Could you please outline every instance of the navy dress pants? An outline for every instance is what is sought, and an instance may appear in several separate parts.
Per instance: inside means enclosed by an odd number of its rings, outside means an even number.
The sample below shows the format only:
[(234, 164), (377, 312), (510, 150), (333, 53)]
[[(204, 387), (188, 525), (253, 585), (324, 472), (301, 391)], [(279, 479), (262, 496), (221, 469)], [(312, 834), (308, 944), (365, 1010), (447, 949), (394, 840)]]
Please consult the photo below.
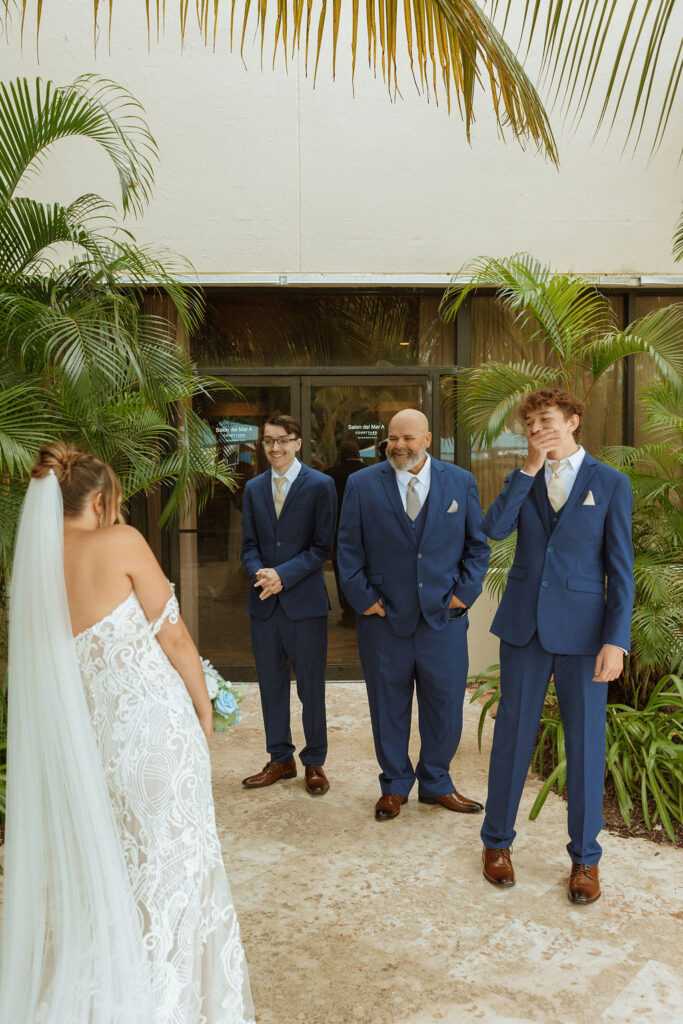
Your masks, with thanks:
[(484, 845), (490, 848), (510, 847), (516, 835), (514, 825), (534, 747), (544, 700), (551, 674), (554, 678), (565, 734), (567, 766), (568, 829), (570, 840), (567, 849), (573, 863), (598, 864), (602, 850), (596, 838), (604, 823), (602, 811), (604, 786), (607, 683), (593, 681), (596, 656), (558, 655), (544, 651), (535, 635), (523, 648), (500, 642), (501, 696), (496, 717), (490, 763), (486, 814), (481, 834)]
[[(435, 630), (421, 617), (414, 633), (409, 636), (398, 636), (392, 630), (387, 619), (374, 615), (358, 617), (357, 630), (359, 651), (365, 677), (376, 755), (381, 771), (379, 778), (382, 792), (407, 796), (417, 777), (419, 793), (425, 796), (443, 796), (455, 789), (450, 776), (450, 764), (459, 743), (462, 727), (462, 711), (468, 667), (467, 640), (467, 615), (450, 620), (442, 631)], [(421, 748), (417, 765), (414, 769), (408, 753), (414, 690), (417, 694)]]
[(302, 721), (306, 743), (300, 754), (303, 765), (324, 765), (327, 753), (327, 741), (325, 695), (325, 681), (327, 650), (327, 615), (295, 621), (287, 617), (278, 603), (273, 613), (266, 621), (251, 617), (251, 639), (257, 670), (268, 753), (273, 761), (285, 763), (291, 760), (295, 751), (292, 741), (290, 725), (290, 667), (294, 670), (299, 698), (302, 704)]

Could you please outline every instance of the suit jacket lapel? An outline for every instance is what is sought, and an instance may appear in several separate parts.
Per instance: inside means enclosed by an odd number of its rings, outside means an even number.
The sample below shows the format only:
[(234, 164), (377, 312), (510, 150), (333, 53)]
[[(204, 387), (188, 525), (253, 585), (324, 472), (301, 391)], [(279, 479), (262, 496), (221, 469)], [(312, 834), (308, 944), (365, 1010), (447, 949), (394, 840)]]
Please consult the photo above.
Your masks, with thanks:
[(597, 462), (594, 458), (586, 454), (579, 469), (578, 473), (570, 494), (564, 506), (554, 531), (561, 529), (563, 523), (571, 514), (578, 504), (582, 502), (585, 496), (587, 486), (594, 472)]
[(414, 545), (416, 541), (415, 535), (408, 525), (408, 521), (406, 513), (404, 509), (394, 471), (389, 463), (383, 463), (382, 481), (392, 507), (405, 533), (411, 540)]
[[(298, 474), (294, 481), (289, 486), (281, 512), (280, 519), (290, 507), (297, 493), (305, 483), (305, 478), (309, 471), (307, 467), (302, 463)], [(273, 503), (273, 512), (274, 510), (274, 501)]]
[[(423, 540), (437, 520), (442, 510), (442, 500), (443, 468), (440, 463), (432, 457), (431, 466), (430, 485), (426, 518), (423, 531)], [(466, 514), (466, 509), (461, 510)]]
[(542, 523), (548, 536), (552, 532), (545, 479), (545, 470), (543, 466), (537, 473), (532, 488), (532, 493)]
[(269, 517), (273, 530), (277, 522), (274, 503), (272, 477), (272, 470), (270, 469), (260, 474), (259, 481), (261, 485), (261, 490), (259, 498)]

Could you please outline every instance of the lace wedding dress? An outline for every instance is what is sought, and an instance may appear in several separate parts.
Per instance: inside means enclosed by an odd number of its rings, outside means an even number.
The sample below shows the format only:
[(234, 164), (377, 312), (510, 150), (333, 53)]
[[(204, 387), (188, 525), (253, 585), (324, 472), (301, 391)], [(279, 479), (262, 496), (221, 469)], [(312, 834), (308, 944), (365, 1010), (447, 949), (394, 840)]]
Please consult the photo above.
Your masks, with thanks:
[(75, 637), (76, 654), (141, 925), (149, 963), (156, 1015), (152, 1024), (250, 1024), (254, 1019), (247, 969), (215, 824), (208, 748), (186, 688), (155, 637), (165, 620), (178, 621), (177, 599), (171, 596), (160, 619), (150, 626), (134, 591), (112, 613)]

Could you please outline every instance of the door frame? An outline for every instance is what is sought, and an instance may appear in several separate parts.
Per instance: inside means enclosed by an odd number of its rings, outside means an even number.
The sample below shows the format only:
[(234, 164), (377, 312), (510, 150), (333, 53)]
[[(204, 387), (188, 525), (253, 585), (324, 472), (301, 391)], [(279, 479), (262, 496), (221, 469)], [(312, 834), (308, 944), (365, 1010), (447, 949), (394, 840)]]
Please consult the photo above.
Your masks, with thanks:
[(303, 441), (301, 454), (302, 460), (308, 464), (311, 456), (310, 434), (311, 430), (311, 387), (316, 386), (385, 386), (391, 383), (421, 385), (423, 390), (423, 410), (429, 421), (432, 434), (431, 452), (436, 458), (440, 458), (441, 433), (440, 379), (454, 373), (454, 366), (419, 366), (397, 367), (393, 366), (341, 367), (267, 367), (257, 368), (219, 366), (198, 366), (198, 373), (233, 383), (238, 390), (243, 380), (245, 386), (290, 386), (290, 402), (291, 414), (302, 426)]

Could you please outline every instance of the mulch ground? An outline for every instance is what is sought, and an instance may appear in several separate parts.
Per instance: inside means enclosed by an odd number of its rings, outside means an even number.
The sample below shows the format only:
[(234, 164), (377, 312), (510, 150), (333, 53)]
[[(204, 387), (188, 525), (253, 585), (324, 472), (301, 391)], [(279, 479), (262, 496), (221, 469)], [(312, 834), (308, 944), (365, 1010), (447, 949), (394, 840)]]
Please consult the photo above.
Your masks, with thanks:
[[(627, 825), (622, 817), (613, 780), (609, 776), (606, 781), (603, 809), (606, 830), (614, 834), (624, 837), (643, 838), (655, 843), (672, 843), (660, 822), (656, 822), (650, 831), (647, 826), (640, 801), (635, 801), (630, 813), (631, 824)], [(683, 824), (673, 821), (674, 845), (683, 847)], [(541, 778), (547, 778), (552, 771), (553, 766), (550, 755), (550, 750), (546, 749), (542, 773), (538, 773)], [(468, 683), (468, 691), (473, 692), (476, 687)], [(652, 822), (653, 812), (653, 805), (649, 809)], [(485, 697), (477, 701), (483, 705)], [(561, 797), (566, 800), (566, 791)]]

